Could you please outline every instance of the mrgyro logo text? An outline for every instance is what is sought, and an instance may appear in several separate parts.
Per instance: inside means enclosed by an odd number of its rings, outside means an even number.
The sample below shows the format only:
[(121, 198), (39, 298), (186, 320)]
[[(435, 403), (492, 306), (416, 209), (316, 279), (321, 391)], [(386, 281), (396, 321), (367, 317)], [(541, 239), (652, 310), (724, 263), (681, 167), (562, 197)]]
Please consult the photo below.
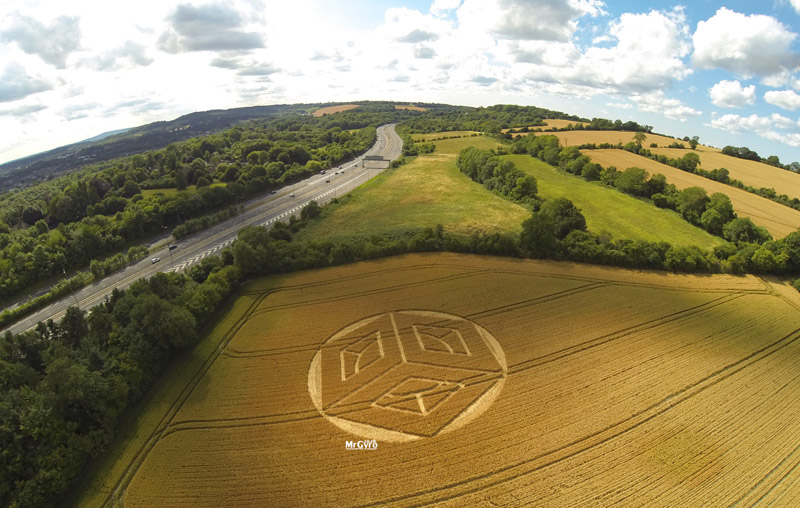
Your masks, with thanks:
[(345, 444), (346, 450), (373, 450), (377, 449), (377, 440), (362, 440), (360, 441), (346, 441)]

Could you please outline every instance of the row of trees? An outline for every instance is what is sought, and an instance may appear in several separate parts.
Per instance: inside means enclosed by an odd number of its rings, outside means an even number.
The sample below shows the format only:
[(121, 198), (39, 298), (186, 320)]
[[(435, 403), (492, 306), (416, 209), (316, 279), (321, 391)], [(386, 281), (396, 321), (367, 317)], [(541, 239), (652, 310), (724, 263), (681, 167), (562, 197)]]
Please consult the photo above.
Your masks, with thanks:
[[(773, 188), (756, 188), (730, 177), (729, 171), (725, 168), (718, 168), (708, 171), (699, 167), (701, 157), (692, 151), (677, 158), (672, 158), (665, 155), (652, 153), (649, 149), (643, 148), (641, 142), (632, 141), (625, 144), (584, 144), (576, 147), (581, 150), (594, 149), (622, 149), (643, 156), (660, 163), (713, 180), (718, 181), (774, 201), (800, 211), (800, 198), (791, 198), (785, 194), (778, 194)], [(696, 139), (693, 138), (694, 143), (696, 146)]]
[[(800, 274), (800, 253), (797, 249), (800, 233), (794, 233), (778, 241), (774, 241), (766, 229), (753, 223), (749, 218), (740, 218), (735, 213), (729, 197), (721, 193), (708, 194), (702, 187), (692, 187), (679, 190), (660, 174), (650, 176), (644, 169), (632, 167), (620, 172), (614, 167), (605, 168), (591, 161), (574, 146), (558, 149), (558, 140), (553, 136), (529, 136), (515, 140), (511, 150), (517, 153), (528, 153), (565, 171), (588, 180), (598, 180), (621, 191), (650, 201), (656, 206), (674, 210), (690, 223), (724, 239), (728, 242), (713, 252), (703, 252), (698, 249), (655, 249), (663, 254), (658, 263), (652, 260), (644, 265), (636, 265), (641, 257), (630, 259), (620, 258), (622, 265), (690, 271), (723, 271), (731, 273), (750, 273)], [(581, 240), (581, 248), (568, 243), (546, 242), (548, 255), (563, 256), (580, 261), (607, 262), (619, 254), (607, 258), (604, 250), (595, 246), (587, 251), (589, 244), (600, 244), (596, 237), (587, 241), (585, 235), (577, 235)], [(692, 165), (695, 154), (689, 153), (676, 163)], [(527, 247), (531, 252), (538, 253), (528, 243)], [(592, 257), (586, 252), (594, 252), (600, 257)], [(566, 241), (566, 235), (555, 239)], [(693, 261), (678, 261), (687, 257)], [(667, 258), (667, 252), (674, 252)]]
[(510, 161), (504, 161), (496, 154), (488, 150), (483, 150), (473, 147), (468, 147), (461, 151), (457, 159), (457, 166), (461, 172), (469, 176), (472, 180), (482, 184), (487, 188), (521, 203), (526, 203), (538, 207), (538, 200), (537, 195), (538, 189), (537, 182), (534, 176), (523, 173)]
[(778, 156), (773, 155), (763, 158), (756, 152), (746, 147), (737, 147), (728, 145), (722, 149), (722, 153), (728, 155), (735, 157), (764, 163), (776, 167), (794, 172), (800, 172), (800, 162), (796, 161), (785, 165), (781, 163)]

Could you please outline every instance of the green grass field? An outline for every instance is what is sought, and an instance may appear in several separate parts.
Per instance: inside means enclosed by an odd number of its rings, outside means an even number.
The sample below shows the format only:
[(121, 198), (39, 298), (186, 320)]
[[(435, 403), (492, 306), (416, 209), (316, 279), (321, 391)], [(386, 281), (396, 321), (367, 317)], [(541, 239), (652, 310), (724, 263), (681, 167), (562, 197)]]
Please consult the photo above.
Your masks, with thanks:
[(435, 153), (418, 157), (409, 163), (394, 170), (388, 170), (353, 192), (348, 203), (329, 207), (324, 213), (323, 220), (315, 221), (296, 236), (301, 240), (338, 239), (359, 236), (369, 237), (376, 234), (396, 234), (442, 224), (447, 232), (468, 235), (474, 232), (520, 232), (522, 221), (531, 214), (527, 209), (490, 192), (461, 173), (456, 166), (457, 154), (464, 148), (471, 146), (487, 149), (499, 146), (495, 141), (484, 136), (436, 141), (437, 149)]
[(539, 195), (546, 199), (561, 197), (567, 197), (580, 209), (586, 218), (588, 229), (597, 233), (608, 231), (616, 238), (622, 238), (652, 241), (665, 241), (675, 245), (695, 245), (705, 249), (719, 244), (723, 241), (686, 222), (674, 211), (657, 208), (651, 204), (608, 187), (598, 182), (589, 182), (577, 177), (565, 174), (545, 163), (526, 155), (510, 155), (505, 157), (513, 161), (519, 169), (535, 176), (538, 182)]
[(412, 137), (413, 140), (423, 142), (431, 140), (437, 140), (438, 138), (463, 137), (471, 137), (475, 134), (480, 134), (476, 131), (447, 131), (445, 132), (432, 133), (422, 134), (413, 134)]

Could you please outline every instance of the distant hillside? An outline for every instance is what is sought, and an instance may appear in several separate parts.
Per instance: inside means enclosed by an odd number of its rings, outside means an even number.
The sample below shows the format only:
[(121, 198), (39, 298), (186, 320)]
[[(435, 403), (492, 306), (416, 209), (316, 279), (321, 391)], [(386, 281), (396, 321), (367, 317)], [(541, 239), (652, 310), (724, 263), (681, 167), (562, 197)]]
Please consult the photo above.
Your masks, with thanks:
[(161, 121), (130, 129), (126, 129), (118, 133), (112, 132), (103, 134), (87, 140), (16, 160), (0, 165), (0, 193), (16, 187), (23, 187), (38, 181), (48, 179), (73, 170), (88, 163), (94, 163), (155, 149), (163, 148), (171, 143), (223, 130), (243, 121), (290, 113), (308, 111), (309, 105), (271, 105), (191, 113), (170, 121)]

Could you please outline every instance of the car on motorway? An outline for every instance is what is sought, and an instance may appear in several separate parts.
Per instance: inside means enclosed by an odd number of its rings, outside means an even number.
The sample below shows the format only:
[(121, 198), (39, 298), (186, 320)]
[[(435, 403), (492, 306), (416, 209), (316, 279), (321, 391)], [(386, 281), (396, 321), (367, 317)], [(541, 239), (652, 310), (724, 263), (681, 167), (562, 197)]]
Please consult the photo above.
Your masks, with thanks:
[(277, 193), (277, 191), (275, 190), (273, 190), (269, 193), (273, 195)]
[(329, 178), (325, 180), (326, 183), (330, 183), (330, 179)]
[(178, 247), (177, 244), (171, 244), (170, 243), (169, 248), (170, 251), (176, 249)]
[(321, 170), (320, 173), (321, 174), (323, 175), (326, 174), (326, 170)]
[(295, 197), (295, 193), (291, 193), (290, 196), (290, 197), (294, 198)]
[(160, 259), (159, 257), (155, 257), (151, 259), (151, 264), (159, 263)]

